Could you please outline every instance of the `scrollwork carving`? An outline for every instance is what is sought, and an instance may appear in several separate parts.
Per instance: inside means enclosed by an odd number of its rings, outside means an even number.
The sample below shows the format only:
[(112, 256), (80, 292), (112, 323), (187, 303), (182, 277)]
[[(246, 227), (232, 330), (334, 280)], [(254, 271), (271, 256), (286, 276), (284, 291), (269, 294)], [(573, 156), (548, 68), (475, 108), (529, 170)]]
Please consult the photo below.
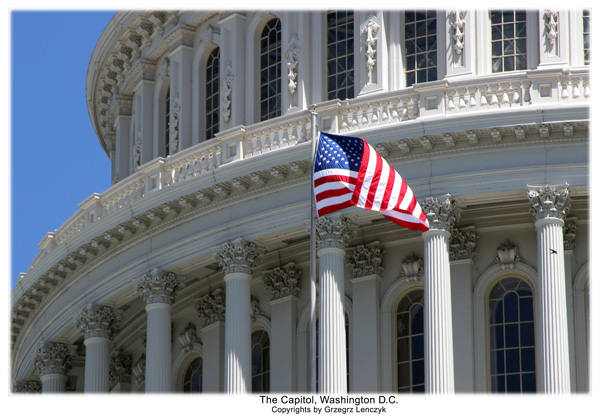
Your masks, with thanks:
[(478, 237), (474, 230), (474, 227), (467, 227), (459, 230), (453, 227), (449, 240), (450, 260), (452, 261), (456, 260), (471, 259), (477, 255), (476, 246), (476, 241)]
[(349, 242), (356, 232), (356, 227), (349, 219), (344, 218), (340, 214), (318, 218), (315, 225), (317, 236), (317, 250), (328, 248), (332, 248), (345, 249)]
[(225, 322), (225, 290), (218, 288), (211, 293), (201, 297), (196, 305), (196, 310), (199, 316), (203, 321), (203, 326), (207, 326), (217, 322)]
[(134, 290), (139, 293), (146, 303), (146, 304), (159, 303), (166, 303), (172, 305), (178, 292), (183, 288), (183, 284), (174, 273), (164, 271), (157, 269), (153, 269), (151, 272), (143, 275), (139, 278), (135, 279), (134, 284)]
[(454, 225), (458, 220), (460, 216), (460, 210), (455, 206), (455, 202), (450, 199), (450, 193), (438, 198), (430, 197), (427, 198), (420, 204), (424, 213), (426, 214), (429, 224), (431, 230), (437, 229), (438, 230), (444, 230), (450, 232)]
[(293, 95), (296, 91), (297, 87), (298, 63), (299, 65), (298, 59), (301, 49), (299, 45), (298, 39), (295, 33), (290, 41), (290, 45), (286, 53), (288, 73), (288, 91)]
[(466, 15), (466, 10), (453, 10), (448, 12), (449, 17), (454, 20), (451, 25), (454, 31), (453, 38), (453, 48), (456, 55), (461, 55), (464, 49), (464, 33), (466, 23), (464, 19)]
[(528, 186), (528, 190), (527, 195), (530, 201), (530, 211), (533, 215), (536, 221), (546, 218), (555, 218), (563, 220), (570, 209), (570, 202), (569, 191), (566, 184), (552, 186), (548, 185), (542, 186)]
[(366, 51), (365, 52), (366, 66), (367, 68), (368, 76), (371, 77), (372, 72), (376, 64), (377, 44), (377, 36), (380, 26), (373, 20), (369, 20), (361, 32), (362, 34), (366, 35), (365, 44)]
[(254, 243), (239, 238), (229, 242), (222, 244), (220, 248), (214, 249), (213, 256), (224, 270), (225, 275), (232, 273), (240, 273), (251, 274), (259, 261), (262, 259), (263, 249)]
[(112, 339), (117, 325), (121, 317), (120, 315), (120, 311), (115, 312), (112, 308), (105, 306), (90, 304), (78, 314), (76, 318), (76, 325), (80, 330), (86, 339), (89, 338), (98, 337)]
[(271, 296), (271, 301), (288, 296), (298, 296), (300, 291), (300, 281), (301, 271), (297, 269), (295, 263), (289, 263), (282, 267), (278, 267), (264, 274), (263, 279), (266, 289), (270, 290)]
[(354, 249), (347, 252), (348, 264), (352, 269), (354, 278), (356, 278), (373, 275), (381, 275), (384, 269), (383, 266), (383, 255), (385, 252), (378, 241), (365, 245), (358, 246)]

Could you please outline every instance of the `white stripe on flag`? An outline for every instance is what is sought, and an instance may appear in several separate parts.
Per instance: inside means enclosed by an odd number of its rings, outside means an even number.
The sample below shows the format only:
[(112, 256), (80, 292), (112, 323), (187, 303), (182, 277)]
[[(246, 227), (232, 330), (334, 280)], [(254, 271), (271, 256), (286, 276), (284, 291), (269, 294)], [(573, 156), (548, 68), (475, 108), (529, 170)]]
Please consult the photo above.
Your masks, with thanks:
[(321, 210), (323, 208), (331, 205), (335, 205), (350, 201), (352, 197), (352, 192), (347, 193), (349, 194), (345, 194), (341, 196), (327, 198), (323, 200), (317, 202), (316, 205), (317, 210)]
[(381, 204), (382, 204), (386, 189), (389, 176), (390, 168), (389, 164), (381, 158), (382, 165), (380, 178), (375, 195), (373, 205), (371, 209), (377, 211), (381, 210)]

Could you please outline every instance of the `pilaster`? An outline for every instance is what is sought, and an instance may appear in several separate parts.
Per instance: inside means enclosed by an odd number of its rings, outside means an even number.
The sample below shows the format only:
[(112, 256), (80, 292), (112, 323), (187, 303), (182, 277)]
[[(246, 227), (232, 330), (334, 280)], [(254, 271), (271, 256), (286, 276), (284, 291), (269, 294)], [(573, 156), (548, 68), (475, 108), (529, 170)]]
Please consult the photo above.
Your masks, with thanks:
[(116, 168), (119, 179), (122, 179), (128, 176), (133, 172), (131, 168), (131, 158), (133, 154), (133, 141), (131, 137), (131, 128), (132, 100), (121, 97), (114, 101), (111, 110), (111, 114), (114, 121), (115, 136), (116, 144), (115, 148), (116, 154)]
[(424, 309), (425, 361), (425, 392), (443, 394), (454, 393), (454, 366), (451, 287), (450, 282), (449, 239), (452, 229), (459, 216), (459, 212), (448, 194), (439, 198), (428, 197), (421, 205), (430, 225), (430, 229), (422, 234), (424, 241)]
[[(465, 76), (475, 75), (476, 38), (475, 15), (475, 10), (450, 10), (446, 12), (445, 25), (446, 43), (445, 47), (446, 69), (446, 77)], [(438, 48), (444, 45), (438, 40)]]
[(300, 280), (301, 272), (294, 263), (289, 263), (282, 267), (278, 267), (266, 273), (263, 277), (265, 287), (270, 293), (271, 317), (271, 345), (270, 352), (271, 362), (278, 364), (271, 367), (271, 392), (296, 392), (296, 347), (297, 303), (300, 290)]
[[(219, 22), (220, 30), (220, 78), (221, 86), (220, 131), (224, 131), (239, 125), (245, 124), (246, 111), (253, 111), (245, 108), (245, 102), (246, 44), (246, 17), (239, 13), (225, 13)], [(251, 119), (250, 125), (257, 120)]]
[(387, 30), (384, 18), (384, 14), (383, 10), (372, 11), (362, 10), (358, 10), (354, 12), (355, 14), (355, 53), (355, 82), (357, 95), (363, 95), (369, 93), (388, 89), (388, 83), (389, 75), (388, 71), (387, 42)]
[(225, 290), (218, 288), (212, 292), (203, 296), (196, 305), (197, 314), (202, 320), (202, 326), (201, 330), (203, 343), (203, 382), (202, 391), (206, 393), (218, 393), (224, 391), (224, 370), (225, 320)]
[(565, 261), (563, 231), (564, 219), (570, 208), (569, 191), (566, 184), (553, 186), (528, 186), (527, 195), (531, 204), (530, 211), (534, 216), (537, 233), (538, 251), (538, 280), (539, 288), (536, 300), (537, 312), (536, 317), (540, 343), (538, 383), (540, 391), (546, 393), (567, 393), (571, 391), (570, 384), (569, 348), (567, 324), (567, 301), (565, 275)]
[(558, 65), (563, 66), (569, 64), (569, 10), (547, 9), (538, 10), (538, 15), (539, 21), (538, 25), (539, 33), (539, 67), (543, 66)]
[(378, 241), (365, 245), (361, 245), (347, 252), (348, 264), (351, 268), (353, 273), (352, 285), (353, 301), (353, 318), (352, 322), (353, 328), (353, 354), (354, 360), (353, 367), (353, 390), (359, 392), (381, 392), (380, 355), (381, 334), (380, 291), (381, 274), (383, 270), (383, 256), (385, 252)]

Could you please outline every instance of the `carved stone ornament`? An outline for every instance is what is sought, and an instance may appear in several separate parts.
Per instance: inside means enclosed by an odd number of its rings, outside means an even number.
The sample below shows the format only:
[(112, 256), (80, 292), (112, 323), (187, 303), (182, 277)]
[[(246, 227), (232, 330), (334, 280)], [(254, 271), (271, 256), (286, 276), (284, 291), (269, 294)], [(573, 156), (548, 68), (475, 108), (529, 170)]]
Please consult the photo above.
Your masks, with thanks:
[(28, 381), (21, 381), (16, 383), (13, 389), (13, 393), (41, 393), (42, 389), (41, 383), (36, 380), (30, 380)]
[(565, 251), (569, 250), (573, 250), (575, 247), (575, 240), (576, 236), (577, 226), (576, 222), (574, 218), (570, 218), (565, 220), (565, 224), (563, 230), (564, 249)]
[(170, 154), (175, 154), (178, 150), (179, 126), (179, 119), (181, 110), (180, 97), (178, 92), (174, 99), (173, 109), (171, 118), (169, 122), (169, 148)]
[(196, 344), (200, 346), (201, 342), (197, 334), (195, 325), (193, 323), (189, 322), (181, 333), (179, 334), (178, 339), (182, 347), (181, 350), (184, 354), (185, 353), (192, 350)]
[(413, 253), (404, 259), (401, 266), (402, 270), (400, 271), (399, 278), (410, 282), (413, 281), (422, 281), (424, 277), (424, 263), (422, 258), (413, 252)]
[(451, 261), (457, 260), (472, 259), (477, 255), (476, 246), (476, 241), (478, 237), (474, 230), (474, 227), (468, 227), (460, 229), (453, 228), (449, 240), (449, 253)]
[(203, 296), (196, 305), (196, 309), (199, 317), (203, 320), (203, 326), (208, 326), (216, 322), (225, 322), (225, 290), (218, 288), (211, 293)]
[(296, 91), (297, 87), (298, 63), (298, 58), (301, 51), (299, 44), (298, 39), (295, 33), (290, 41), (290, 45), (285, 55), (288, 60), (287, 64), (288, 72), (288, 86), (289, 92), (293, 95)]
[(37, 350), (34, 363), (38, 370), (41, 376), (49, 374), (57, 374), (66, 375), (72, 367), (71, 362), (75, 354), (74, 349), (61, 343), (44, 343)]
[(132, 373), (135, 378), (137, 383), (140, 384), (145, 380), (146, 357), (146, 356), (147, 355), (143, 354), (142, 354), (139, 360), (133, 365), (132, 369)]
[(547, 10), (543, 13), (546, 20), (545, 27), (546, 28), (545, 32), (546, 39), (549, 44), (553, 46), (555, 43), (558, 36), (558, 22), (559, 12), (556, 10)]
[(514, 269), (515, 263), (523, 261), (519, 254), (519, 248), (512, 241), (506, 240), (502, 245), (498, 247), (497, 252), (497, 256), (494, 261), (495, 264), (500, 264), (502, 269)]
[(265, 315), (260, 307), (260, 303), (259, 299), (255, 296), (251, 294), (251, 298), (250, 307), (251, 305), (250, 312), (252, 321), (255, 321), (257, 316), (261, 315)]
[(362, 34), (366, 35), (365, 46), (366, 50), (365, 53), (366, 65), (369, 78), (376, 64), (377, 44), (377, 39), (376, 37), (380, 28), (378, 24), (373, 20), (369, 20), (361, 32)]
[(315, 225), (317, 237), (317, 250), (328, 248), (332, 248), (345, 249), (349, 242), (356, 232), (356, 226), (348, 219), (338, 214), (335, 215), (318, 218)]
[(141, 154), (142, 142), (140, 138), (141, 135), (139, 131), (136, 138), (136, 141), (134, 147), (134, 160), (135, 166), (140, 166), (141, 164)]
[(450, 232), (454, 225), (458, 220), (460, 216), (460, 210), (455, 206), (455, 202), (450, 199), (450, 193), (438, 198), (428, 197), (420, 204), (423, 211), (426, 215), (431, 230), (444, 230)]
[(454, 30), (453, 39), (453, 47), (455, 54), (459, 55), (463, 53), (464, 47), (464, 37), (465, 23), (466, 10), (453, 10), (448, 12), (448, 16), (452, 19), (451, 26)]
[(76, 325), (80, 330), (86, 339), (89, 338), (98, 337), (112, 339), (117, 325), (121, 318), (120, 313), (115, 313), (112, 308), (105, 306), (90, 304), (78, 314), (76, 318)]
[(109, 366), (109, 370), (110, 388), (112, 388), (119, 383), (129, 384), (131, 383), (132, 367), (132, 359), (130, 355), (126, 355), (119, 351), (113, 354)]
[(141, 276), (134, 281), (134, 290), (139, 293), (146, 303), (146, 304), (159, 303), (166, 303), (172, 305), (178, 292), (183, 288), (183, 284), (174, 273), (162, 271), (163, 270), (155, 269), (150, 272)]
[(240, 273), (251, 274), (259, 261), (262, 259), (263, 249), (253, 243), (238, 238), (230, 242), (224, 243), (213, 252), (213, 257), (218, 261), (219, 265), (223, 268), (225, 275), (232, 273)]
[(376, 241), (366, 245), (359, 245), (354, 249), (347, 252), (348, 265), (352, 268), (353, 276), (355, 278), (374, 275), (381, 275), (384, 269), (383, 266), (383, 255), (386, 251), (381, 247), (380, 242)]
[(225, 69), (223, 79), (221, 83), (222, 113), (224, 121), (229, 121), (231, 114), (231, 108), (232, 86), (235, 78), (232, 71), (231, 63), (228, 63)]
[(301, 271), (297, 269), (295, 263), (291, 262), (282, 267), (278, 267), (264, 274), (263, 279), (266, 289), (271, 291), (270, 300), (273, 301), (288, 296), (298, 296), (300, 292), (300, 281)]
[(570, 204), (569, 191), (566, 184), (553, 186), (548, 185), (542, 186), (528, 186), (528, 190), (527, 194), (531, 204), (530, 211), (533, 215), (536, 221), (546, 218), (555, 218), (563, 220), (570, 209)]

